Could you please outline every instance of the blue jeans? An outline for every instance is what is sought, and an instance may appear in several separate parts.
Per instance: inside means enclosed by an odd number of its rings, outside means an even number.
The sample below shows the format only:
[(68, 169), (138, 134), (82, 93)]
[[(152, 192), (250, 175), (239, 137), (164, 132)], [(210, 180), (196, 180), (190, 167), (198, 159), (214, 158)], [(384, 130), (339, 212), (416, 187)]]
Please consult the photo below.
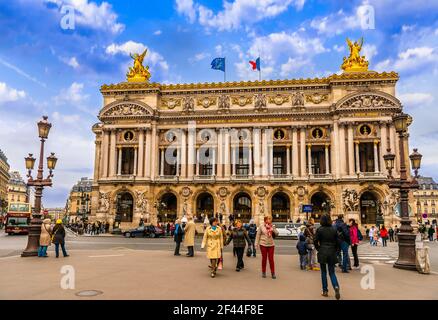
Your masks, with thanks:
[(301, 269), (305, 269), (307, 264), (307, 254), (301, 255), (300, 253), (300, 265)]
[(47, 250), (48, 246), (40, 246), (38, 250), (38, 257), (43, 257), (47, 255)]
[(349, 245), (347, 242), (343, 241), (341, 244), (342, 258), (342, 269), (343, 271), (347, 271), (349, 263), (349, 255), (348, 248), (349, 250)]
[[(68, 255), (65, 248), (65, 243), (61, 243), (61, 247), (62, 251), (64, 257)], [(55, 243), (55, 252), (57, 258), (59, 255), (59, 243)]]
[(321, 274), (322, 284), (322, 288), (324, 292), (328, 292), (327, 272), (327, 265), (330, 278), (333, 288), (339, 288), (339, 284), (335, 273), (335, 265), (333, 264), (320, 264)]

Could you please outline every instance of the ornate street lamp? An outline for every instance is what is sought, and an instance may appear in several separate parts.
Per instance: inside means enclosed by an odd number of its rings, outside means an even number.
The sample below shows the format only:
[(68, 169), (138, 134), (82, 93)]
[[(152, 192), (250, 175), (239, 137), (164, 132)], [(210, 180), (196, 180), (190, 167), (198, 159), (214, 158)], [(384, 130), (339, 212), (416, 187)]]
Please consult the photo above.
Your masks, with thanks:
[(415, 174), (415, 178), (418, 178), (418, 170), (420, 169), (421, 165), (422, 156), (419, 152), (418, 154), (418, 149), (414, 148), (416, 149), (413, 149), (413, 152), (409, 157), (411, 161), (412, 170), (413, 169)]
[[(396, 179), (391, 174), (394, 165), (393, 154), (388, 153), (384, 156), (385, 164), (389, 174), (389, 188), (398, 189), (400, 194), (400, 208), (401, 226), (398, 234), (399, 256), (397, 261), (395, 262), (394, 267), (402, 269), (416, 270), (416, 255), (415, 244), (416, 234), (414, 234), (409, 215), (409, 192), (414, 189), (418, 189), (418, 182), (414, 179), (408, 181), (405, 153), (405, 142), (407, 138), (407, 129), (412, 120), (410, 116), (403, 113), (393, 116), (393, 121), (395, 129), (399, 136), (400, 178)], [(416, 172), (416, 177), (421, 163), (421, 155), (415, 152), (411, 155), (412, 167)]]
[(25, 164), (28, 171), (27, 177), (29, 178), (27, 184), (28, 187), (34, 186), (35, 190), (35, 196), (34, 211), (32, 215), (31, 223), (29, 229), (28, 241), (27, 246), (21, 255), (23, 257), (34, 256), (38, 255), (39, 240), (42, 222), (41, 217), (42, 195), (44, 187), (51, 187), (52, 183), (53, 171), (56, 167), (57, 159), (53, 152), (47, 159), (47, 165), (49, 170), (49, 174), (45, 180), (43, 175), (44, 169), (44, 145), (45, 141), (48, 137), (49, 132), (52, 125), (48, 121), (48, 117), (43, 115), (43, 119), (37, 123), (39, 137), (41, 140), (39, 161), (36, 179), (33, 178), (31, 174), (35, 164), (36, 159), (34, 158), (32, 154), (25, 158)]
[(386, 168), (388, 170), (388, 174), (389, 178), (392, 178), (392, 170), (394, 169), (395, 165), (395, 154), (391, 153), (391, 149), (389, 147), (387, 150), (388, 153), (383, 156)]

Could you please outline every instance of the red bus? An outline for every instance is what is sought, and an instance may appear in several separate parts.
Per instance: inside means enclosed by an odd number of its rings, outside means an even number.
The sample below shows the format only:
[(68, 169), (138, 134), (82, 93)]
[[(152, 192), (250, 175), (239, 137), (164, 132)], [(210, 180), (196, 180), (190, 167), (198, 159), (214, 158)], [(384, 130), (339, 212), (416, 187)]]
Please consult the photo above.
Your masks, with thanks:
[(5, 220), (5, 232), (10, 235), (15, 234), (28, 234), (29, 230), (31, 212), (31, 208), (30, 204), (26, 203), (9, 203), (7, 214)]

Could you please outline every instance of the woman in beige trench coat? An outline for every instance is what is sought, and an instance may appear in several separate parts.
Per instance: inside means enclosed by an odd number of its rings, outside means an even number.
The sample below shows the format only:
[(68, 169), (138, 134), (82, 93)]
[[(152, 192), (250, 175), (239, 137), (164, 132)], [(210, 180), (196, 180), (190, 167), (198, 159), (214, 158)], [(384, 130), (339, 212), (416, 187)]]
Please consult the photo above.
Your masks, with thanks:
[(51, 243), (51, 220), (49, 219), (44, 219), (42, 224), (41, 226), (41, 230), (39, 242), (40, 246), (39, 247), (38, 253), (38, 257), (47, 257), (47, 249), (48, 247)]
[(202, 243), (201, 248), (206, 248), (207, 252), (207, 256), (210, 260), (211, 265), (209, 267), (211, 270), (211, 277), (214, 278), (216, 274), (218, 263), (220, 258), (224, 243), (223, 239), (222, 228), (218, 226), (218, 222), (217, 218), (210, 218), (210, 225), (205, 231)]

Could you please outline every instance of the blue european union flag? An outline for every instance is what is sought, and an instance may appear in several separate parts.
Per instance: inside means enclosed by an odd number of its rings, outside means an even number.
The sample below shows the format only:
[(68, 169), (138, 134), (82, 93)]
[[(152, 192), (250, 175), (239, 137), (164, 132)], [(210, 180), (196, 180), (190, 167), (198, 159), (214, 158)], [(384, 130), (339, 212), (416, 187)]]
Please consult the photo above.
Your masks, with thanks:
[(224, 72), (225, 72), (225, 58), (215, 58), (211, 63), (211, 68), (216, 70), (220, 70)]

